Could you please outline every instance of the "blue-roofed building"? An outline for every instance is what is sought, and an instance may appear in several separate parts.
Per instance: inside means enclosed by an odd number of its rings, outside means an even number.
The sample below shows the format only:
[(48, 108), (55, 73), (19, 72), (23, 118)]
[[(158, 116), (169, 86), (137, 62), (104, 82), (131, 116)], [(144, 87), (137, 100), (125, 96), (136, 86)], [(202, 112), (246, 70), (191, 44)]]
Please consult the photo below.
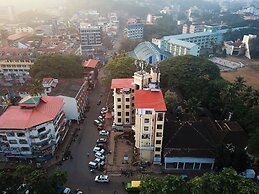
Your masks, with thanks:
[(154, 64), (161, 61), (168, 59), (171, 55), (171, 54), (165, 51), (163, 51), (154, 44), (150, 42), (146, 41), (138, 44), (133, 51), (129, 52), (128, 55), (133, 58), (140, 60), (142, 60), (149, 64)]

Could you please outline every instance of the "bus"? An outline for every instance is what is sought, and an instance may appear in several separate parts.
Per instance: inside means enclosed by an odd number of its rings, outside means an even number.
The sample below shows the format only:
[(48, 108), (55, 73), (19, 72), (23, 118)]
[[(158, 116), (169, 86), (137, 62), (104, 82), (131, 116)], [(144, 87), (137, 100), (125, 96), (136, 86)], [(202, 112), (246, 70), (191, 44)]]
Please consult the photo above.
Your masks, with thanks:
[(141, 181), (132, 181), (127, 183), (125, 188), (127, 192), (139, 192), (140, 191), (140, 187)]

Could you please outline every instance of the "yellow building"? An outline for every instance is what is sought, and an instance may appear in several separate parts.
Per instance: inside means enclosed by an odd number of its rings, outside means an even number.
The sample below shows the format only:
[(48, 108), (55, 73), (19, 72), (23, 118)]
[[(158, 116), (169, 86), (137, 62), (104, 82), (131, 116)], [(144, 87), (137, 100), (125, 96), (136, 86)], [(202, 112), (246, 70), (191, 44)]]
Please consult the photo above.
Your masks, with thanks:
[(140, 159), (142, 161), (148, 161), (152, 163), (157, 164), (161, 163), (161, 157), (163, 138), (164, 125), (165, 117), (166, 107), (163, 96), (162, 91), (157, 89), (153, 90), (152, 89), (148, 90), (135, 90), (135, 126), (132, 128), (135, 132), (135, 146), (139, 149)]
[(111, 89), (113, 89), (114, 103), (114, 121), (117, 127), (118, 126), (123, 126), (132, 125), (134, 122), (134, 91), (133, 78), (125, 78), (121, 79), (114, 79), (112, 80)]

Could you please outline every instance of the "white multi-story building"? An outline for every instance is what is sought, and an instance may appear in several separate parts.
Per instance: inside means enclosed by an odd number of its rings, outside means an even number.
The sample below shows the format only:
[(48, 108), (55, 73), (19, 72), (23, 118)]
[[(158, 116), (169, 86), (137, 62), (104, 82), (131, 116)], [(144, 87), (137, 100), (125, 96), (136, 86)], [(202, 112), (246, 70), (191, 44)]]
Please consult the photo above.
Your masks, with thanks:
[(28, 26), (24, 27), (17, 27), (15, 30), (16, 33), (20, 33), (24, 32), (33, 33), (34, 30), (32, 30), (34, 29)]
[(32, 97), (28, 96), (20, 101), (18, 106), (10, 106), (0, 117), (0, 153), (2, 153), (8, 158), (39, 158), (43, 160), (47, 160), (53, 155), (56, 148), (58, 144), (62, 139), (66, 133), (65, 128), (66, 120), (65, 115), (62, 110), (64, 103), (61, 98), (57, 97), (44, 96), (42, 97)]
[(111, 89), (113, 90), (114, 104), (114, 121), (117, 127), (118, 126), (127, 126), (131, 125), (135, 122), (134, 117), (134, 87), (133, 83), (134, 79), (132, 78), (123, 78), (121, 79), (114, 79), (112, 80)]
[(126, 28), (124, 30), (125, 37), (129, 38), (130, 39), (142, 39), (143, 37), (144, 29), (144, 25), (141, 21), (140, 19), (134, 18), (130, 18), (128, 21)]
[(100, 27), (91, 25), (86, 23), (81, 23), (80, 26), (80, 33), (81, 49), (82, 55), (86, 55), (89, 53), (94, 52), (94, 50), (100, 48), (102, 45), (102, 33)]

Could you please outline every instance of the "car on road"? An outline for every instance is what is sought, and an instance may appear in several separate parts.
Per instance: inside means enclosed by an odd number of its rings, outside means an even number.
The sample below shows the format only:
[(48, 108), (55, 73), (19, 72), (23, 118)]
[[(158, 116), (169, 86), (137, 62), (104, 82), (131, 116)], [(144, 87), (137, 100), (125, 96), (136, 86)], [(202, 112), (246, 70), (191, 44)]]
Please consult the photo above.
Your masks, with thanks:
[(99, 131), (99, 135), (106, 136), (110, 135), (109, 134), (109, 131), (104, 130), (100, 130), (102, 131)]
[(99, 127), (103, 126), (103, 123), (102, 122), (98, 120), (94, 120), (94, 124)]
[(102, 167), (105, 163), (102, 159), (98, 158), (95, 158), (94, 162), (95, 162), (101, 165)]
[(106, 130), (102, 127), (104, 126), (97, 126), (97, 128), (100, 132), (100, 130)]
[(96, 152), (95, 155), (96, 158), (99, 158), (103, 160), (105, 159), (105, 157), (102, 153), (98, 152)]
[(74, 192), (77, 194), (83, 194), (83, 192), (79, 189), (78, 189)]
[(105, 149), (106, 146), (105, 143), (96, 143), (96, 147), (101, 147), (99, 148)]
[(97, 103), (97, 105), (100, 105), (101, 104), (101, 100), (100, 99)]
[(96, 143), (106, 143), (107, 141), (107, 139), (105, 138), (100, 138), (98, 139), (97, 139)]
[(67, 187), (63, 190), (62, 194), (70, 194), (71, 193), (71, 189)]
[(89, 167), (93, 169), (97, 169), (98, 167), (98, 163), (94, 161), (90, 161), (89, 163)]
[(97, 146), (96, 146), (93, 148), (93, 152), (97, 152), (101, 150), (101, 148)]
[(108, 112), (108, 107), (102, 107), (101, 112), (105, 112), (104, 113)]
[(95, 177), (95, 182), (104, 183), (108, 183), (109, 182), (109, 178), (108, 175), (99, 175)]

